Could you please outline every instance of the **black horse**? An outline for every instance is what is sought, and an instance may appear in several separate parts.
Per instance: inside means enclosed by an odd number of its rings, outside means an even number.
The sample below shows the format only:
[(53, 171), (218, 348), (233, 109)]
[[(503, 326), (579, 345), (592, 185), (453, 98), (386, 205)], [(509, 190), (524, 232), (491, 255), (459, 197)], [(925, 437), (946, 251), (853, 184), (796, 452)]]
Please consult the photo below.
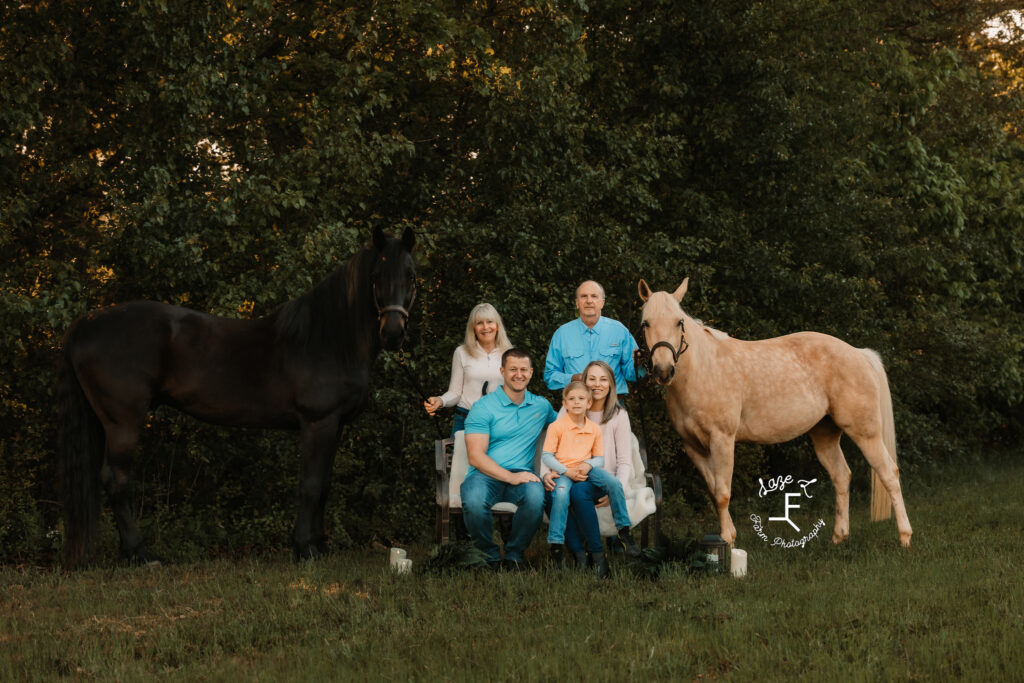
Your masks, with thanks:
[(202, 420), (218, 425), (299, 430), (301, 447), (298, 514), (293, 536), (296, 557), (315, 557), (325, 552), (324, 513), (340, 427), (354, 419), (367, 403), (370, 366), (382, 348), (395, 351), (401, 347), (415, 291), (413, 233), (407, 228), (400, 241), (375, 229), (371, 243), (306, 294), (255, 320), (226, 319), (161, 303), (140, 301), (92, 312), (74, 322), (66, 334), (60, 375), (61, 413), (60, 455), (64, 471), (67, 561), (72, 567), (90, 553), (100, 509), (100, 486), (105, 487), (116, 519), (122, 555), (141, 562), (150, 559), (131, 513), (129, 481), (132, 458), (149, 410), (167, 404)]

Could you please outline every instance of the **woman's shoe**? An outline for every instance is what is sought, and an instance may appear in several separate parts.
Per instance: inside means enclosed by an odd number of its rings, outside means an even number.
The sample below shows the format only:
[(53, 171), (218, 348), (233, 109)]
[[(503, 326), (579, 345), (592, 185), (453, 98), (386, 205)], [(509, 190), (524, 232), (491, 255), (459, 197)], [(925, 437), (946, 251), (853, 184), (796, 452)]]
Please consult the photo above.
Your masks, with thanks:
[(603, 552), (591, 553), (591, 560), (596, 576), (600, 579), (608, 579), (611, 577), (611, 573), (607, 558)]
[(581, 551), (579, 552), (574, 552), (573, 555), (575, 562), (575, 566), (577, 571), (584, 571), (588, 568), (589, 564), (588, 559), (586, 552)]

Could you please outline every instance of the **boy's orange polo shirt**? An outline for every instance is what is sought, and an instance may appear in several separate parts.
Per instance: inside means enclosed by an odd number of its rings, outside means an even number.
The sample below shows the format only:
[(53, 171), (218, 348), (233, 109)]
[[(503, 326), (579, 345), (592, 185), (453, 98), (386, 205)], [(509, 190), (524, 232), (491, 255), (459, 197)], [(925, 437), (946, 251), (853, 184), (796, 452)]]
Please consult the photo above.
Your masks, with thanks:
[(582, 427), (578, 426), (568, 414), (564, 414), (549, 426), (543, 446), (543, 451), (553, 453), (559, 462), (569, 468), (576, 467), (592, 457), (600, 457), (604, 455), (603, 441), (600, 427), (587, 417)]

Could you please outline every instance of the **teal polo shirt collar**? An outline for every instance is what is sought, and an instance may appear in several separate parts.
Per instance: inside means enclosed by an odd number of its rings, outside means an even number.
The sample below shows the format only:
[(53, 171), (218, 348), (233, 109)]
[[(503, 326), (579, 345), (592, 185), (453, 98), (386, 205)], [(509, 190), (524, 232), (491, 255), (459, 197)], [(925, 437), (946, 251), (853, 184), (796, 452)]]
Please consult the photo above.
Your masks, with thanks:
[(528, 390), (525, 389), (523, 401), (519, 404), (515, 404), (505, 391), (503, 384), (499, 386), (500, 392), (498, 399), (501, 403), (503, 407), (532, 405), (537, 397)]

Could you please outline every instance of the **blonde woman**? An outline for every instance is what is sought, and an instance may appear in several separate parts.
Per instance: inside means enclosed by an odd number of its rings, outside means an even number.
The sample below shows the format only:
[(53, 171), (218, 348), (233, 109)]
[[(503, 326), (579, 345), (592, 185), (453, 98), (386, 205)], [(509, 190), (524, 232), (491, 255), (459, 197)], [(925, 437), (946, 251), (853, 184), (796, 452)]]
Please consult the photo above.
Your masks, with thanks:
[(473, 404), (484, 395), (496, 389), (502, 382), (500, 371), (502, 353), (512, 347), (501, 318), (494, 306), (488, 303), (480, 303), (471, 310), (467, 322), (464, 343), (457, 347), (453, 355), (450, 383), (447, 391), (440, 396), (433, 396), (424, 401), (424, 407), (430, 416), (443, 407), (455, 407), (455, 415), (451, 435), (464, 429), (465, 418)]

